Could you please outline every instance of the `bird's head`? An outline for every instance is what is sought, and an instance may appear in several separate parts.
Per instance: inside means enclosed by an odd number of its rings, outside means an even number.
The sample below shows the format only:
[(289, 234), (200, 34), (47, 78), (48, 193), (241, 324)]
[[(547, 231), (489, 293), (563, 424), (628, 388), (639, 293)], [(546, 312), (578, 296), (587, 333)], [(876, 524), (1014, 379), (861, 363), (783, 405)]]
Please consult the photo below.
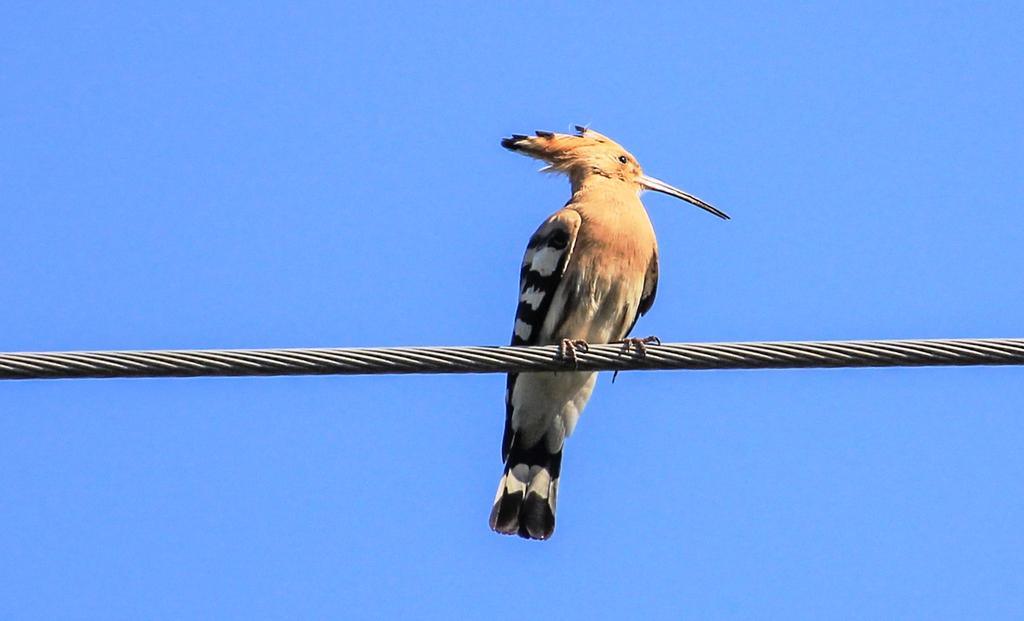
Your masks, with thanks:
[(595, 175), (629, 184), (638, 191), (651, 190), (667, 194), (686, 201), (724, 219), (730, 219), (727, 215), (709, 204), (664, 182), (645, 174), (634, 156), (613, 140), (591, 129), (578, 126), (576, 135), (537, 131), (534, 136), (514, 135), (501, 141), (503, 147), (546, 162), (547, 166), (541, 171), (563, 173), (569, 176), (574, 188), (581, 186), (588, 176)]

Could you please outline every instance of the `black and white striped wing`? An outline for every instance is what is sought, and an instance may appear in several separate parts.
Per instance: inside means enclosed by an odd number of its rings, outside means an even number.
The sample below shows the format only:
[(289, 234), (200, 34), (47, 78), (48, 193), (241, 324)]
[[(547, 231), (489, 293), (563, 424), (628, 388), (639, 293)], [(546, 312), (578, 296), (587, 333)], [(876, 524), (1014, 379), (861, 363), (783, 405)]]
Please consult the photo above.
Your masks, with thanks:
[[(546, 220), (530, 239), (521, 268), (519, 298), (511, 344), (518, 346), (548, 344), (541, 341), (541, 331), (572, 254), (581, 222), (581, 216), (573, 209), (562, 209)], [(511, 400), (518, 374), (510, 373), (507, 378), (506, 405), (506, 424), (502, 447), (502, 459), (507, 459), (513, 436), (512, 423), (513, 410)]]
[(581, 221), (579, 214), (572, 209), (563, 209), (546, 220), (530, 239), (523, 261), (520, 275), (519, 300), (511, 345), (527, 345), (548, 344), (540, 342), (541, 330), (572, 253)]

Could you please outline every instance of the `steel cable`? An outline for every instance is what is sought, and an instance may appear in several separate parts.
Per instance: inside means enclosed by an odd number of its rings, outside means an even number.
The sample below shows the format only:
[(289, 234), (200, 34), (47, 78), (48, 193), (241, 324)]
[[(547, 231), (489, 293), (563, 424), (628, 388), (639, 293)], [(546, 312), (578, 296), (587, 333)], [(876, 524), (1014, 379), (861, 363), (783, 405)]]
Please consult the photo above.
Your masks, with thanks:
[(645, 355), (621, 344), (590, 345), (589, 350), (579, 352), (575, 364), (560, 357), (557, 346), (517, 347), (472, 346), (464, 347), (321, 348), (285, 349), (175, 350), (51, 352), (0, 353), (0, 379), (29, 379), (163, 377), (397, 374), (422, 373), (481, 373), (585, 370), (752, 369), (924, 366), (1024, 365), (1024, 339), (1006, 338), (1002, 339), (955, 339), (697, 343), (671, 343), (647, 346)]

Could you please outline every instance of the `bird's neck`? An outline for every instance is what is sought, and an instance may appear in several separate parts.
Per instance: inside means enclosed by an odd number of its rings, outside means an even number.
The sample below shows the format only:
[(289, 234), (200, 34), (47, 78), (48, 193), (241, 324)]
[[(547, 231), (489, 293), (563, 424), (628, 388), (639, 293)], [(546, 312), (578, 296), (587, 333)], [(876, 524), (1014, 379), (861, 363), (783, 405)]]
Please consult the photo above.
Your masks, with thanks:
[(592, 173), (581, 175), (572, 175), (570, 179), (572, 188), (572, 202), (577, 202), (592, 197), (598, 197), (606, 201), (610, 199), (617, 199), (621, 201), (639, 201), (639, 187), (633, 184), (617, 178), (612, 178)]

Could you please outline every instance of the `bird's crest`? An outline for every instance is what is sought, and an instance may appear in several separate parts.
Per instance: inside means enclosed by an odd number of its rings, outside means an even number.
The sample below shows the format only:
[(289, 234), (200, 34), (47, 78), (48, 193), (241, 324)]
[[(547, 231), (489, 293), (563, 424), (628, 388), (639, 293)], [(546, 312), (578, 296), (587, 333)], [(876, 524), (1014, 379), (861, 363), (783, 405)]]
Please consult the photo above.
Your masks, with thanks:
[(582, 126), (576, 126), (577, 134), (565, 134), (543, 131), (536, 131), (534, 136), (516, 134), (501, 141), (503, 147), (546, 162), (547, 166), (541, 171), (567, 174), (571, 177), (587, 172), (602, 174), (618, 172), (623, 163), (617, 159), (624, 156), (635, 168), (637, 175), (640, 169), (634, 157), (616, 142), (600, 133)]
[(587, 127), (576, 126), (577, 134), (573, 135), (542, 131), (536, 131), (534, 136), (517, 134), (501, 140), (502, 147), (548, 163), (541, 172), (563, 173), (569, 177), (574, 193), (590, 178), (597, 176), (624, 182), (636, 191), (651, 190), (670, 195), (695, 205), (723, 219), (730, 219), (726, 214), (698, 198), (655, 178), (644, 174), (636, 158), (615, 141)]

